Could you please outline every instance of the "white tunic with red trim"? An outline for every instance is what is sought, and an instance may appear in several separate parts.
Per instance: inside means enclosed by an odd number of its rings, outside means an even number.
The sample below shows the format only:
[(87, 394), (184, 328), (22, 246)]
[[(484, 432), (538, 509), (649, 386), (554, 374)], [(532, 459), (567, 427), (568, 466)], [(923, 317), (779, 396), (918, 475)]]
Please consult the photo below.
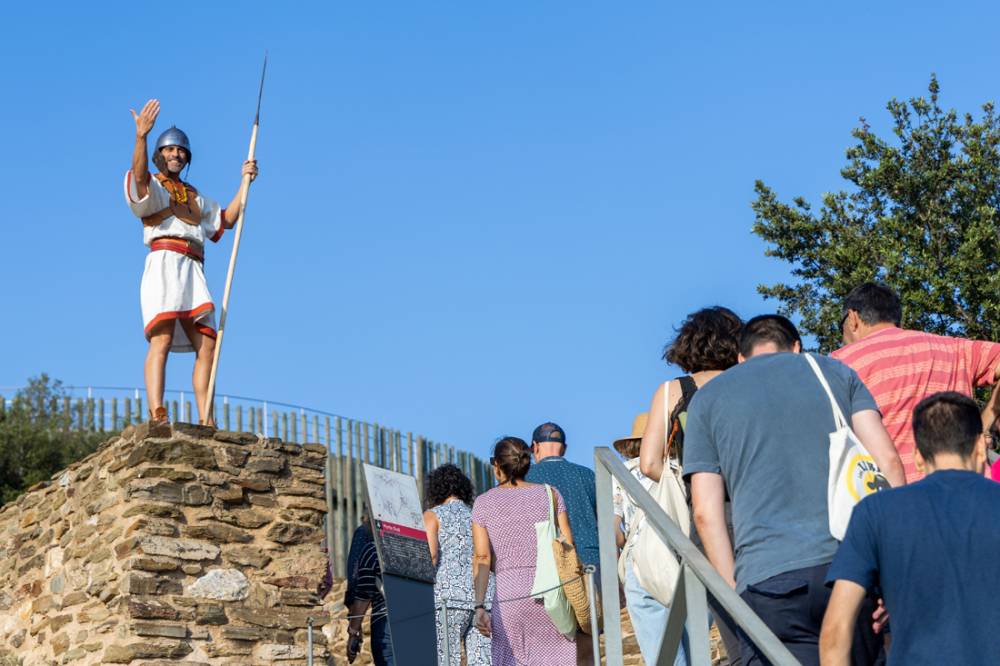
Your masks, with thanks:
[[(215, 338), (214, 302), (208, 289), (202, 262), (183, 253), (169, 250), (155, 250), (147, 255), (140, 290), (140, 296), (145, 334), (148, 340), (152, 328), (161, 321), (174, 320), (175, 324), (171, 352), (193, 352), (194, 348), (179, 322), (184, 319), (193, 320), (197, 329), (205, 335)], [(201, 212), (200, 224), (190, 224), (171, 214), (156, 226), (143, 226), (144, 245), (150, 246), (155, 239), (164, 237), (179, 238), (197, 242), (204, 248), (206, 239), (217, 243), (224, 231), (225, 212), (218, 203), (199, 194), (195, 197)], [(148, 194), (139, 199), (131, 169), (125, 176), (125, 197), (133, 213), (140, 218), (155, 214), (170, 206), (170, 193), (154, 178), (150, 178)]]

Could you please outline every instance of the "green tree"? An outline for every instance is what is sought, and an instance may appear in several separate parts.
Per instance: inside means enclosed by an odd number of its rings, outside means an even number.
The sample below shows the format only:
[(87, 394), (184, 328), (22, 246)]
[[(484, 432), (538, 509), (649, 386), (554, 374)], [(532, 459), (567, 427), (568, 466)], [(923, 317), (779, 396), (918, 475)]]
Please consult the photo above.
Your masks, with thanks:
[(847, 150), (847, 165), (840, 171), (850, 188), (824, 195), (818, 215), (801, 196), (783, 204), (769, 187), (757, 180), (753, 231), (768, 243), (766, 254), (789, 262), (796, 282), (757, 286), (760, 294), (780, 301), (779, 312), (801, 316), (801, 329), (816, 337), (823, 352), (840, 346), (841, 301), (856, 285), (869, 280), (882, 280), (899, 292), (903, 307), (903, 326), (925, 331), (1000, 341), (1000, 273), (997, 269), (1000, 244), (996, 225), (1000, 201), (1000, 122), (991, 103), (983, 104), (979, 119), (939, 107), (939, 82), (932, 74), (928, 98), (916, 97), (904, 102), (893, 99), (886, 105), (892, 119), (892, 138), (877, 136), (863, 118), (851, 134), (857, 142)]
[(0, 416), (0, 505), (14, 499), (28, 487), (50, 477), (61, 469), (93, 452), (109, 435), (105, 433), (88, 432), (71, 428), (71, 415), (59, 410), (66, 393), (60, 381), (53, 381), (45, 374), (29, 380), (27, 387), (18, 391), (10, 406)]

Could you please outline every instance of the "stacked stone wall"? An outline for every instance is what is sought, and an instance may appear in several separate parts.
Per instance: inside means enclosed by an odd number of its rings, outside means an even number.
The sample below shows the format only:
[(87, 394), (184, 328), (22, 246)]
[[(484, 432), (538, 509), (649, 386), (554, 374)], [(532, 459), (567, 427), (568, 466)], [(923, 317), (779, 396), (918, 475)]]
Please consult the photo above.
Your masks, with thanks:
[[(329, 625), (332, 610), (343, 616), (343, 607), (331, 601), (325, 608), (317, 593), (327, 563), (320, 548), (325, 513), (324, 448), (176, 423), (172, 426), (129, 428), (95, 453), (0, 509), (0, 652), (10, 663), (37, 664), (306, 664), (307, 626), (312, 618), (315, 662), (327, 663), (329, 639), (341, 639), (343, 622)], [(343, 585), (337, 585), (328, 599), (335, 600)]]

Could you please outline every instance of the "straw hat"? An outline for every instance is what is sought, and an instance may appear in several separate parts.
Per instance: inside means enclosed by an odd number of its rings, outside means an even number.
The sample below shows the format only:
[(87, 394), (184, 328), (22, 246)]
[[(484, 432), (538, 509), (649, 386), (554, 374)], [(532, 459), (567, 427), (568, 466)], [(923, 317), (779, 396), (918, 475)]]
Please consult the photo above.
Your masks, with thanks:
[(631, 435), (627, 437), (619, 438), (613, 442), (613, 446), (619, 453), (624, 455), (623, 450), (625, 445), (632, 440), (636, 440), (642, 438), (646, 428), (648, 417), (648, 412), (642, 412), (635, 417), (633, 421)]

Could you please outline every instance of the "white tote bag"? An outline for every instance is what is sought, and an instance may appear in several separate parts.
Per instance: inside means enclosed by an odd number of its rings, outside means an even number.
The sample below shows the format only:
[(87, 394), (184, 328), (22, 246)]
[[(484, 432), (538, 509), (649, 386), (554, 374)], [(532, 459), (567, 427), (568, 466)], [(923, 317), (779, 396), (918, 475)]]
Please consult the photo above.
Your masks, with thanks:
[(868, 451), (852, 431), (815, 359), (809, 354), (803, 354), (822, 385), (831, 403), (836, 430), (830, 434), (828, 490), (828, 512), (830, 534), (839, 541), (843, 540), (854, 506), (866, 496), (890, 486)]
[(554, 510), (554, 499), (551, 487), (546, 484), (548, 507), (548, 520), (535, 523), (536, 533), (536, 569), (531, 594), (535, 598), (542, 599), (547, 613), (558, 631), (571, 640), (576, 635), (577, 622), (575, 614), (563, 587), (552, 546), (557, 537), (557, 529)]
[[(643, 524), (637, 535), (631, 554), (635, 575), (641, 587), (664, 606), (671, 605), (681, 568), (679, 561), (672, 551), (649, 525)], [(656, 502), (688, 537), (690, 532), (690, 513), (687, 502), (685, 487), (681, 478), (681, 470), (670, 465), (669, 460), (665, 460), (659, 483), (651, 491)], [(666, 425), (665, 438), (670, 431), (669, 382), (664, 393), (664, 408)], [(638, 524), (646, 521), (645, 515), (638, 509), (635, 519)]]

